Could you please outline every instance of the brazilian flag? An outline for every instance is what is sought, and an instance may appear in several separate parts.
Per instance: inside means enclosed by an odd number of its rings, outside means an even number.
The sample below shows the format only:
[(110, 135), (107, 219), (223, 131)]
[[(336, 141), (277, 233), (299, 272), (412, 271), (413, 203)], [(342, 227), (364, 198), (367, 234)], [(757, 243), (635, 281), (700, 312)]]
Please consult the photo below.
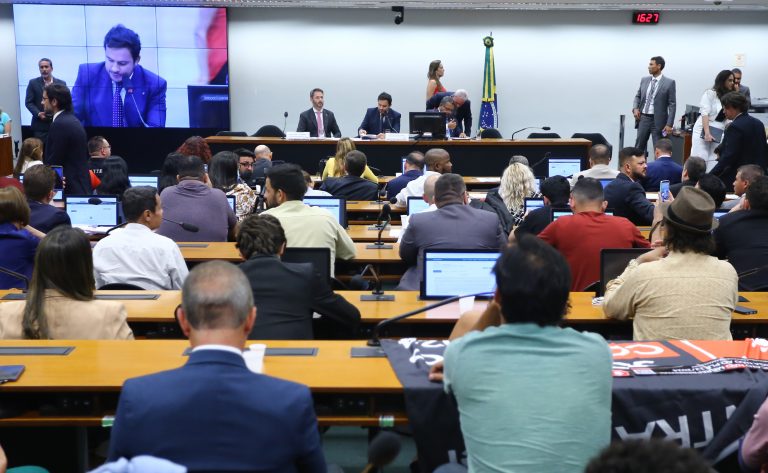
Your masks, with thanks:
[(480, 114), (478, 135), (484, 129), (494, 128), (498, 130), (498, 116), (494, 56), (493, 51), (494, 42), (492, 36), (486, 36), (483, 40), (485, 48), (485, 60), (483, 86), (483, 94)]

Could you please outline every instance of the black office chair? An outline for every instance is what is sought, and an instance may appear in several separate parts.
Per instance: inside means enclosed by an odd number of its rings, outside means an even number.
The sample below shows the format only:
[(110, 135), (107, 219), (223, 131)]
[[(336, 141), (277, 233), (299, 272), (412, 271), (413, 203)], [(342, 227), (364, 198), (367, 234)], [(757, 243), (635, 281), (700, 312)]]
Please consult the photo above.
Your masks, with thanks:
[(554, 133), (530, 133), (527, 137), (527, 138), (532, 139), (552, 139), (561, 138), (560, 134)]
[(102, 286), (97, 289), (100, 290), (145, 290), (142, 287), (135, 285), (127, 283), (110, 283)]
[(286, 136), (279, 127), (274, 125), (265, 125), (260, 128), (254, 133), (253, 137), (276, 137), (283, 138)]
[(491, 138), (491, 139), (495, 138), (499, 139), (502, 138), (502, 135), (497, 129), (493, 128), (486, 128), (488, 129), (483, 129), (480, 135), (483, 139), (487, 138)]
[(246, 137), (248, 136), (246, 132), (238, 131), (220, 131), (216, 133), (216, 136), (227, 136), (242, 137)]
[(605, 145), (609, 148), (609, 152), (612, 156), (612, 146), (601, 133), (574, 133), (571, 138), (577, 138), (586, 139), (591, 141), (593, 146), (599, 144)]

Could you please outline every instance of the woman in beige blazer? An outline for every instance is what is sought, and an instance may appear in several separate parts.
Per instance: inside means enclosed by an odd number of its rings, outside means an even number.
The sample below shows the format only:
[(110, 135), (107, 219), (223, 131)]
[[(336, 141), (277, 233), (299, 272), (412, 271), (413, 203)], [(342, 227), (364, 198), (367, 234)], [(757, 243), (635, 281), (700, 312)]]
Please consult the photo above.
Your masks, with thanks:
[(35, 265), (26, 301), (0, 303), (0, 339), (134, 339), (133, 334), (127, 323), (125, 306), (120, 302), (95, 300), (92, 252), (88, 239), (81, 230), (60, 226), (49, 232), (39, 245), (35, 259)]

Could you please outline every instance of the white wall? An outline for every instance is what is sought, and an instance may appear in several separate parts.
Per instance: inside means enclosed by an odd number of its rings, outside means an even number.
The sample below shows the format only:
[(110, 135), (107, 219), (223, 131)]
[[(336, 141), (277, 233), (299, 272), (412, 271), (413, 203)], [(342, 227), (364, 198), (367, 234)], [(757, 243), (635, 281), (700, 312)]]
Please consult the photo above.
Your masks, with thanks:
[(12, 134), (15, 140), (20, 140), (21, 136), (20, 109), (19, 94), (17, 80), (17, 69), (16, 58), (14, 49), (15, 39), (13, 22), (12, 5), (8, 4), (0, 4), (0, 43), (5, 45), (3, 54), (0, 54), (0, 88), (0, 108), (11, 116), (13, 121), (12, 130)]
[[(288, 130), (295, 130), (300, 112), (309, 108), (308, 92), (314, 87), (324, 88), (327, 108), (334, 111), (344, 135), (354, 135), (367, 107), (375, 106), (377, 94), (383, 90), (393, 94), (393, 107), (407, 118), (407, 111), (423, 110), (428, 62), (439, 57), (447, 68), (443, 81), (448, 89), (467, 88), (472, 100), (475, 131), (480, 104), (485, 50), (481, 39), (493, 31), (501, 131), (506, 138), (519, 127), (547, 124), (564, 138), (575, 132), (600, 132), (617, 146), (619, 114), (631, 115), (632, 100), (651, 56), (663, 55), (668, 63), (664, 72), (677, 81), (678, 120), (687, 103), (697, 104), (705, 88), (710, 87), (718, 70), (734, 67), (734, 54), (745, 53), (744, 83), (751, 87), (753, 97), (768, 96), (768, 13), (663, 13), (662, 24), (651, 26), (630, 25), (630, 12), (406, 11), (404, 24), (395, 25), (389, 10), (232, 8), (230, 12), (230, 56), (232, 129), (253, 132), (263, 124), (283, 124), (283, 111), (289, 111)], [(635, 132), (629, 125), (625, 145), (634, 144)]]

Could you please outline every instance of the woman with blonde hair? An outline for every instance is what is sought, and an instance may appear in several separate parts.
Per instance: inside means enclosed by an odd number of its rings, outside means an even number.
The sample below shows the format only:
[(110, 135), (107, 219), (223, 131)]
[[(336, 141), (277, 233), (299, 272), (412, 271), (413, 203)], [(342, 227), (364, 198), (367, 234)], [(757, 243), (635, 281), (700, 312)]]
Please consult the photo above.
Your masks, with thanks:
[(0, 304), (0, 339), (63, 339), (67, 340), (90, 339), (134, 339), (133, 334), (127, 323), (126, 309), (120, 301), (94, 300), (95, 283), (91, 245), (83, 231), (67, 226), (59, 226), (47, 234), (39, 244), (35, 258), (34, 268), (26, 301), (11, 301)]
[(496, 212), (503, 229), (506, 234), (521, 223), (525, 216), (524, 198), (541, 197), (535, 189), (535, 178), (530, 168), (522, 163), (517, 162), (509, 165), (502, 174), (499, 188), (493, 189), (488, 192), (483, 202), (472, 201), (474, 207)]
[(43, 144), (41, 140), (33, 137), (25, 139), (22, 143), (17, 161), (13, 171), (14, 178), (18, 179), (20, 175), (24, 173), (29, 166), (34, 165), (43, 164)]
[(442, 64), (441, 60), (435, 60), (430, 63), (428, 70), (428, 82), (426, 96), (426, 100), (428, 100), (433, 96), (439, 93), (447, 91), (440, 81), (444, 74), (444, 67)]
[[(324, 180), (328, 177), (343, 177), (345, 174), (345, 156), (351, 151), (356, 149), (354, 142), (351, 138), (343, 137), (338, 142), (335, 156), (328, 158), (324, 169), (322, 173), (322, 179)], [(366, 165), (364, 173), (361, 177), (378, 184), (378, 179), (368, 166)]]

